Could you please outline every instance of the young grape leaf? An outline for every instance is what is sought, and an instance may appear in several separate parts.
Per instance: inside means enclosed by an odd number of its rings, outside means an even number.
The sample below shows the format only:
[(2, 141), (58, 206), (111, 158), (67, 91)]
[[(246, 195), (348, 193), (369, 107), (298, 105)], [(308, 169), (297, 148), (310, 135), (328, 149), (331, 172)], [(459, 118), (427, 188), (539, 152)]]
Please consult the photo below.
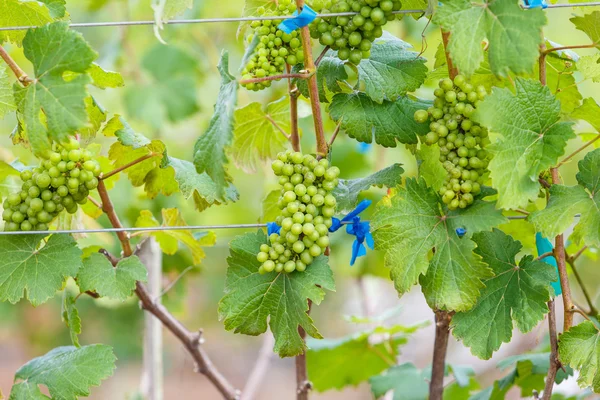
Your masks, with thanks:
[[(50, 140), (63, 141), (88, 123), (84, 100), (87, 96), (86, 84), (90, 83), (90, 78), (85, 73), (97, 55), (78, 32), (70, 29), (67, 23), (57, 22), (38, 28), (29, 30), (23, 41), (24, 53), (34, 66), (35, 80), (25, 87), (15, 86), (15, 96), (29, 141), (34, 152), (39, 153), (50, 147)], [(81, 74), (67, 81), (62, 75), (68, 71)], [(53, 57), (47, 57), (50, 50)]]
[(339, 93), (334, 96), (329, 109), (330, 117), (336, 122), (341, 121), (341, 127), (351, 137), (361, 142), (371, 143), (375, 138), (375, 142), (385, 147), (396, 147), (398, 141), (405, 144), (414, 144), (418, 143), (417, 136), (427, 133), (429, 127), (425, 124), (419, 124), (414, 121), (414, 112), (419, 109), (428, 109), (429, 103), (419, 100), (414, 100), (408, 97), (399, 97), (393, 101), (384, 100), (381, 104), (375, 102), (363, 92), (356, 92), (351, 94)]
[(81, 128), (78, 130), (80, 143), (84, 146), (91, 144), (100, 130), (103, 124), (106, 120), (106, 111), (98, 104), (93, 96), (89, 96), (85, 98), (85, 109), (88, 117), (89, 123), (86, 127)]
[(224, 321), (225, 328), (234, 332), (256, 336), (265, 332), (267, 328), (267, 319), (275, 338), (274, 350), (283, 358), (302, 354), (306, 349), (306, 345), (298, 333), (298, 327), (302, 327), (308, 335), (320, 339), (322, 337), (308, 314), (308, 299), (318, 306), (324, 298), (326, 290), (335, 291), (333, 275), (327, 263), (328, 257), (318, 256), (304, 272), (294, 272), (290, 274), (273, 272), (262, 275), (257, 272), (261, 264), (255, 259), (261, 244), (267, 244), (267, 236), (261, 231), (234, 238), (230, 244), (230, 255), (227, 260), (229, 266), (225, 286), (225, 295), (219, 303), (219, 318)]
[(558, 348), (559, 356), (561, 362), (575, 369), (579, 370), (579, 376), (577, 381), (581, 387), (591, 386), (596, 393), (600, 392), (600, 372), (599, 368), (600, 352), (600, 332), (593, 322), (589, 321), (584, 321), (578, 325), (571, 327), (568, 331), (561, 334)]
[(14, 97), (13, 93), (11, 80), (9, 77), (7, 69), (2, 65), (0, 65), (0, 119), (4, 118), (5, 115), (12, 111), (16, 110), (16, 106)]
[[(160, 168), (163, 155), (166, 149), (164, 143), (159, 140), (153, 140), (145, 146), (136, 148), (125, 145), (118, 141), (112, 144), (108, 152), (109, 159), (113, 161), (113, 167), (118, 168), (122, 167), (143, 157), (147, 156), (148, 158), (129, 167), (124, 171), (130, 179), (132, 185), (136, 187), (144, 185), (153, 177), (148, 175), (154, 170)], [(169, 182), (163, 182), (166, 184), (174, 184), (174, 178)], [(170, 194), (178, 189), (175, 187)]]
[(540, 46), (543, 42), (542, 28), (546, 23), (546, 18), (542, 9), (534, 9), (523, 10), (518, 3), (512, 0), (481, 0), (474, 2), (466, 0), (441, 0), (442, 6), (437, 8), (432, 20), (451, 34), (449, 40), (448, 50), (452, 59), (459, 72), (468, 76), (472, 75), (484, 59), (484, 48), (482, 43), (486, 38), (489, 44), (488, 50), (491, 69), (496, 76), (507, 77), (510, 71), (516, 74), (532, 73), (536, 64)]
[(75, 347), (79, 348), (80, 346), (78, 335), (81, 334), (81, 321), (78, 310), (76, 306), (76, 299), (70, 291), (64, 290), (63, 296), (62, 307), (62, 319), (63, 321), (69, 329), (70, 336), (73, 344)]
[(9, 400), (49, 399), (39, 391), (39, 385), (46, 386), (53, 400), (75, 400), (80, 396), (85, 397), (89, 396), (91, 387), (100, 385), (101, 381), (111, 376), (115, 368), (116, 358), (110, 346), (100, 344), (84, 346), (79, 348), (71, 346), (59, 347), (54, 349), (42, 356), (33, 359), (21, 367), (16, 373), (15, 382), (19, 381), (12, 388)]
[(259, 222), (265, 222), (263, 223), (272, 222), (281, 214), (281, 209), (279, 208), (277, 203), (281, 196), (281, 190), (275, 189), (268, 193), (262, 203), (262, 214)]
[(365, 85), (365, 93), (373, 100), (378, 103), (382, 103), (384, 99), (393, 100), (402, 95), (415, 90), (421, 86), (425, 80), (427, 73), (426, 60), (416, 52), (410, 50), (413, 46), (384, 31), (384, 35), (373, 43), (370, 57), (362, 60), (358, 66), (359, 78)]
[[(320, 103), (329, 103), (333, 95), (342, 91), (340, 83), (349, 78), (344, 65), (344, 62), (337, 57), (337, 52), (332, 50), (328, 50), (319, 63), (317, 70), (317, 84)], [(297, 86), (301, 94), (306, 98), (310, 98), (308, 87), (308, 81), (305, 79), (294, 79), (294, 82)], [(292, 68), (292, 72), (297, 73), (305, 69), (303, 64), (298, 64)]]
[(117, 137), (120, 143), (125, 146), (130, 146), (135, 149), (149, 145), (152, 141), (142, 134), (135, 131), (127, 122), (123, 117), (116, 113), (106, 124), (102, 131), (104, 136), (111, 137)]
[(155, 21), (166, 22), (176, 16), (183, 14), (187, 9), (191, 9), (193, 5), (193, 0), (153, 0), (152, 8), (154, 9)]
[[(516, 367), (520, 375), (518, 381), (525, 381), (524, 371), (528, 370), (530, 374), (535, 374), (545, 376), (547, 373), (550, 366), (550, 355), (549, 351), (544, 353), (526, 353), (508, 357), (497, 363), (497, 367), (502, 370), (505, 370), (511, 367)], [(573, 375), (573, 370), (568, 366), (564, 366), (566, 370), (560, 369), (558, 370), (554, 381), (559, 384), (569, 377)], [(522, 368), (519, 364), (523, 363), (527, 363), (532, 366), (529, 368)]]
[(155, 129), (163, 128), (166, 117), (171, 122), (179, 122), (189, 117), (198, 111), (199, 107), (196, 94), (196, 80), (191, 78), (198, 74), (198, 60), (187, 52), (174, 46), (166, 46), (162, 44), (157, 44), (144, 55), (142, 62), (144, 69), (148, 71), (153, 78), (149, 84), (132, 86), (125, 94), (125, 104), (129, 115), (147, 123)]
[(234, 163), (245, 171), (251, 173), (255, 172), (258, 164), (275, 158), (278, 153), (285, 150), (288, 143), (286, 135), (290, 134), (291, 127), (289, 109), (289, 100), (286, 96), (278, 100), (267, 104), (265, 109), (259, 102), (250, 103), (246, 106), (235, 111), (235, 123), (233, 143), (230, 150)]
[(546, 303), (550, 298), (550, 283), (558, 279), (554, 267), (541, 261), (534, 260), (532, 256), (525, 256), (517, 263), (515, 257), (521, 251), (522, 245), (498, 229), (492, 231), (476, 233), (473, 237), (478, 246), (475, 251), (493, 271), (494, 275), (484, 281), (485, 287), (473, 308), (465, 312), (456, 313), (452, 320), (454, 336), (463, 341), (473, 354), (482, 359), (489, 359), (495, 351), (499, 349), (502, 343), (509, 343), (512, 337), (513, 323), (524, 333), (528, 332), (540, 322), (548, 311)]
[(600, 60), (600, 55), (596, 54), (597, 55), (584, 56), (579, 58), (577, 62), (577, 70), (580, 71), (584, 78), (585, 79), (589, 79), (596, 83), (600, 83), (600, 63), (597, 62)]
[(581, 217), (575, 228), (573, 239), (581, 239), (590, 246), (600, 246), (600, 173), (600, 148), (588, 153), (579, 163), (579, 172), (576, 177), (579, 184), (574, 186), (552, 185), (550, 189), (550, 200), (545, 209), (530, 214), (528, 219), (545, 237), (553, 237), (563, 232), (573, 223), (574, 215), (580, 213)]
[(419, 370), (411, 363), (404, 363), (404, 364), (393, 366), (380, 375), (374, 376), (369, 379), (373, 396), (377, 399), (383, 396), (388, 392), (393, 390), (393, 400), (424, 400), (427, 398), (429, 391), (430, 370)]
[[(424, 180), (407, 179), (404, 187), (398, 187), (395, 196), (380, 201), (372, 218), (371, 223), (376, 248), (385, 251), (385, 265), (391, 268), (391, 276), (398, 292), (401, 296), (420, 280), (427, 301), (431, 308), (458, 311), (466, 311), (474, 305), (484, 284), (482, 280), (491, 276), (491, 270), (481, 261), (481, 257), (473, 253), (476, 244), (468, 237), (473, 233), (490, 229), (506, 221), (505, 217), (494, 208), (494, 204), (477, 200), (473, 205), (466, 209), (445, 214), (441, 212), (439, 199), (435, 192), (425, 184)], [(461, 238), (456, 233), (457, 228), (466, 229), (468, 235)], [(427, 257), (434, 247), (436, 251), (430, 261)]]
[(475, 119), (492, 131), (501, 134), (504, 138), (492, 144), (488, 150), (494, 155), (488, 166), (494, 188), (498, 189), (498, 208), (525, 208), (527, 203), (536, 199), (539, 191), (538, 175), (544, 170), (556, 164), (559, 157), (563, 154), (567, 141), (575, 137), (570, 122), (560, 122), (560, 103), (550, 92), (549, 88), (536, 81), (517, 78), (515, 82), (516, 90), (515, 95), (508, 89), (496, 89), (479, 104)]
[(82, 265), (81, 260), (81, 253), (74, 239), (68, 235), (53, 235), (40, 247), (40, 243), (45, 235), (0, 235), (0, 246), (3, 256), (0, 262), (0, 301), (8, 301), (14, 304), (23, 298), (25, 290), (27, 298), (33, 306), (37, 306), (45, 302), (59, 290), (67, 277), (74, 277)]
[[(396, 359), (399, 346), (407, 343), (408, 334), (414, 332), (418, 327), (393, 326), (389, 328), (380, 327), (342, 337), (337, 339), (307, 340), (308, 349), (306, 355), (309, 378), (315, 389), (320, 392), (332, 389), (340, 389), (350, 385), (355, 386), (375, 375), (380, 373), (389, 367), (389, 362)], [(390, 339), (373, 344), (370, 340), (373, 335), (391, 335)]]
[(589, 14), (585, 14), (584, 16), (577, 16), (570, 19), (577, 29), (580, 30), (586, 34), (599, 49), (600, 47), (600, 11), (595, 11)]
[[(180, 243), (188, 247), (192, 254), (194, 264), (199, 265), (206, 255), (202, 246), (213, 246), (216, 242), (216, 235), (212, 232), (207, 232), (207, 235), (202, 236), (200, 239), (196, 239), (190, 230), (170, 230), (151, 232), (149, 234), (155, 237), (160, 246), (162, 251), (166, 254), (173, 255), (178, 251)], [(177, 207), (168, 209), (162, 209), (162, 225), (156, 220), (150, 211), (146, 210), (142, 210), (135, 224), (136, 227), (145, 227), (174, 226), (182, 227), (187, 226)]]
[(228, 54), (225, 50), (221, 56), (221, 60), (218, 67), (221, 77), (221, 85), (217, 100), (215, 107), (215, 111), (206, 132), (199, 137), (196, 142), (194, 148), (194, 164), (199, 174), (200, 173), (206, 172), (216, 184), (218, 196), (225, 196), (225, 192), (231, 178), (227, 172), (226, 165), (228, 162), (225, 152), (230, 143), (233, 138), (233, 127), (235, 108), (237, 97), (238, 81), (228, 71), (229, 60)]
[(337, 210), (340, 211), (350, 210), (354, 208), (358, 201), (358, 197), (362, 191), (368, 190), (372, 186), (377, 185), (379, 186), (384, 185), (390, 188), (398, 186), (402, 180), (401, 175), (405, 172), (400, 163), (396, 163), (364, 178), (352, 179), (340, 179), (338, 185), (333, 193), (337, 201)]
[[(0, 0), (0, 9), (2, 12), (0, 15), (0, 27), (23, 26), (41, 26), (53, 21), (49, 8), (41, 2), (30, 0)], [(13, 31), (0, 31), (0, 44), (5, 41), (9, 41), (14, 43), (20, 45), (27, 32), (26, 30), (15, 30)]]
[(89, 75), (92, 80), (92, 84), (98, 88), (102, 89), (111, 88), (116, 88), (124, 86), (124, 81), (122, 76), (119, 72), (106, 71), (96, 63), (92, 63), (91, 67), (87, 70), (87, 74)]
[(571, 113), (571, 117), (583, 120), (589, 123), (595, 129), (600, 133), (600, 107), (592, 97), (583, 100), (583, 103)]
[(556, 52), (552, 52), (546, 56), (546, 75), (547, 85), (560, 103), (562, 112), (567, 114), (570, 113), (581, 104), (582, 96), (579, 90), (573, 73), (579, 68), (579, 62), (576, 63), (570, 56), (565, 54), (561, 55)]
[(92, 291), (97, 293), (102, 296), (117, 300), (124, 301), (133, 293), (137, 281), (145, 282), (147, 278), (147, 270), (137, 256), (130, 256), (119, 261), (115, 267), (104, 255), (97, 253), (93, 253), (83, 261), (83, 266), (79, 272), (77, 279), (81, 291)]
[(441, 188), (448, 175), (442, 163), (439, 162), (440, 156), (440, 151), (439, 146), (431, 146), (422, 144), (416, 154), (417, 160), (419, 177), (424, 179), (428, 186), (437, 191)]

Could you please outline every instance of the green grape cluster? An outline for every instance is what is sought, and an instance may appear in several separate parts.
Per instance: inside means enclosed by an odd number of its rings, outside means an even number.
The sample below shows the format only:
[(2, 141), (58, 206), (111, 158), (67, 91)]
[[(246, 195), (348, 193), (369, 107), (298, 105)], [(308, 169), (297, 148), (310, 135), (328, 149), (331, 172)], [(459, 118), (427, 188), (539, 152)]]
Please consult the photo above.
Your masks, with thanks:
[(288, 152), (278, 154), (278, 159), (272, 163), (272, 169), (279, 178), (279, 183), (282, 187), (281, 196), (278, 202), (278, 207), (282, 210), (281, 215), (277, 217), (276, 222), (281, 228), (279, 234), (274, 233), (269, 236), (269, 244), (262, 244), (256, 259), (262, 264), (258, 270), (262, 274), (273, 271), (290, 273), (296, 270), (302, 272), (312, 263), (314, 258), (322, 254), (329, 245), (329, 229), (332, 225), (332, 218), (336, 210), (336, 199), (331, 193), (338, 185), (339, 168), (330, 165), (327, 159), (316, 160), (312, 155), (304, 155), (298, 152)]
[(32, 170), (21, 171), (22, 187), (20, 192), (10, 194), (3, 203), (3, 209), (2, 217), (5, 222), (5, 231), (44, 231), (48, 229), (48, 225), (63, 209), (72, 214), (77, 211), (78, 204), (86, 204), (89, 191), (97, 188), (101, 168), (97, 161), (92, 160), (92, 155), (89, 151), (80, 149), (80, 143), (73, 139), (64, 145), (54, 144), (51, 150), (40, 161), (40, 165)]
[(475, 195), (479, 194), (486, 175), (489, 158), (489, 153), (484, 149), (490, 142), (487, 129), (470, 119), (479, 103), (487, 94), (484, 86), (473, 87), (463, 75), (458, 75), (452, 80), (448, 78), (440, 80), (439, 87), (434, 90), (435, 99), (432, 107), (426, 110), (417, 110), (414, 115), (416, 121), (422, 123), (430, 120), (430, 130), (425, 137), (425, 143), (429, 145), (437, 144), (440, 149), (440, 160), (448, 173), (447, 177), (439, 193), (450, 210), (464, 208), (473, 203)]
[(398, 0), (315, 0), (313, 3), (315, 10), (323, 14), (332, 13), (357, 12), (355, 16), (342, 16), (327, 18), (317, 18), (310, 26), (311, 37), (318, 40), (323, 45), (338, 51), (338, 57), (342, 60), (346, 60), (355, 65), (359, 64), (361, 60), (369, 57), (372, 44), (374, 40), (382, 36), (383, 32), (382, 26), (397, 17), (391, 12), (400, 10), (403, 4)]
[[(281, 20), (252, 21), (253, 34), (247, 36), (248, 44), (258, 35), (259, 41), (253, 54), (242, 71), (242, 80), (278, 75), (284, 73), (286, 64), (292, 66), (305, 61), (298, 30), (288, 34), (277, 28)], [(268, 13), (262, 6), (257, 9), (258, 16), (268, 16), (272, 15), (283, 16), (290, 15), (297, 9), (294, 1), (290, 0), (279, 0), (276, 13)], [(258, 91), (271, 86), (271, 81), (264, 81), (243, 84), (249, 90)]]

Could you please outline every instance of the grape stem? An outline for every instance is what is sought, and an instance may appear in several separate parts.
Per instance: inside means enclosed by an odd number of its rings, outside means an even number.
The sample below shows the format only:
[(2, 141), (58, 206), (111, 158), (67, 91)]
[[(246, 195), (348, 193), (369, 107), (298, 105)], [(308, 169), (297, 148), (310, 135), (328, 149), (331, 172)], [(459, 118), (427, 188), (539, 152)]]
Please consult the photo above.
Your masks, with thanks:
[[(233, 386), (216, 368), (201, 345), (204, 341), (201, 329), (195, 333), (191, 332), (162, 305), (153, 299), (145, 285), (138, 281), (136, 284), (135, 292), (140, 300), (142, 309), (152, 314), (161, 321), (164, 326), (175, 336), (179, 339), (186, 349), (194, 359), (196, 366), (195, 370), (200, 373), (206, 376), (222, 395), (224, 399), (231, 400), (238, 400), (241, 394)], [(122, 225), (111, 201), (104, 183), (101, 179), (98, 186), (98, 192), (102, 201), (102, 208), (114, 228), (122, 228)], [(134, 254), (128, 235), (124, 232), (119, 232), (118, 235), (123, 252), (123, 257), (128, 257)], [(116, 257), (107, 257), (115, 265)]]
[(328, 152), (329, 152), (340, 131), (342, 122), (342, 119), (340, 119), (340, 120), (336, 126), (336, 127), (328, 144)]
[(101, 174), (98, 179), (100, 181), (105, 180), (125, 170), (150, 158), (161, 155), (158, 153), (154, 153), (152, 152), (132, 161), (105, 174)]
[(291, 136), (286, 133), (277, 123), (270, 115), (266, 114), (265, 117), (286, 139), (287, 140), (291, 140)]
[(4, 48), (0, 44), (0, 57), (3, 59), (13, 72), (19, 81), (25, 86), (29, 85), (33, 81), (18, 65), (12, 58)]
[(327, 52), (330, 48), (330, 46), (326, 46), (322, 51), (320, 55), (319, 55), (315, 61), (315, 66), (317, 66), (318, 67), (321, 61)]
[(97, 207), (97, 208), (102, 209), (102, 207), (101, 203), (100, 203), (91, 196), (88, 196), (88, 200)]
[(558, 348), (556, 324), (555, 303), (553, 298), (547, 303), (549, 311), (548, 316), (549, 332), (551, 353), (550, 356), (550, 364), (547, 375), (542, 398), (544, 400), (550, 400), (558, 368), (563, 366), (558, 358)]
[(536, 261), (540, 261), (547, 257), (552, 256), (554, 255), (554, 251), (551, 251), (544, 253), (537, 257), (536, 260)]
[(287, 74), (282, 74), (262, 77), (258, 78), (254, 78), (242, 80), (239, 81), (240, 84), (245, 85), (251, 83), (258, 83), (266, 81), (295, 78), (298, 79), (307, 79), (312, 75), (309, 73), (285, 73)]
[(543, 51), (543, 54), (546, 55), (552, 52), (553, 52), (572, 49), (593, 48), (597, 46), (599, 44), (597, 43), (592, 43), (590, 44), (583, 45), (579, 45), (563, 46), (550, 48)]
[[(312, 384), (308, 379), (307, 367), (306, 358), (306, 352), (305, 352), (295, 357), (296, 374), (297, 392), (297, 400), (309, 400), (309, 393), (312, 388)], [(306, 332), (300, 325), (298, 328), (298, 332), (303, 342), (305, 342), (306, 336)], [(308, 308), (307, 315), (309, 315), (311, 310), (312, 302), (309, 298), (308, 303)]]
[(594, 305), (590, 295), (588, 291), (583, 282), (583, 280), (580, 275), (578, 270), (575, 265), (575, 262), (579, 257), (587, 248), (587, 246), (584, 246), (576, 253), (572, 256), (566, 255), (566, 261), (570, 266), (577, 281), (583, 293), (590, 310), (589, 313), (594, 316), (598, 316), (599, 315), (598, 311)]
[[(291, 79), (288, 79), (288, 88), (290, 99), (290, 127), (291, 131), (288, 139), (290, 142), (294, 151), (301, 152), (301, 147), (299, 135), (298, 124), (298, 102), (299, 92), (297, 86), (293, 83)], [(289, 65), (286, 66), (288, 74), (290, 72), (290, 68)]]
[(594, 143), (598, 140), (600, 140), (600, 134), (595, 137), (580, 147), (557, 164), (556, 168), (558, 168), (565, 164), (568, 161), (577, 154), (586, 148)]

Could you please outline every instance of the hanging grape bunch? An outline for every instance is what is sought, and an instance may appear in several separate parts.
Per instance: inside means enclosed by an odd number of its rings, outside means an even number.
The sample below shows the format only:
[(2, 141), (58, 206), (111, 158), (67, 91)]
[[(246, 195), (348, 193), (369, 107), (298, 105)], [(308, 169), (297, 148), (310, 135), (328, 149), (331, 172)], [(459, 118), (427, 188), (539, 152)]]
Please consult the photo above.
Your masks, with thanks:
[(313, 4), (317, 12), (324, 14), (333, 13), (358, 12), (353, 16), (342, 16), (327, 18), (317, 18), (310, 26), (311, 37), (318, 40), (323, 45), (338, 51), (338, 57), (342, 60), (347, 60), (351, 63), (357, 65), (361, 60), (369, 57), (372, 44), (374, 40), (382, 36), (383, 32), (382, 26), (397, 17), (391, 12), (400, 10), (402, 6), (400, 0), (315, 0)]
[[(253, 34), (247, 37), (249, 45), (257, 35), (259, 40), (254, 53), (242, 71), (242, 80), (278, 75), (284, 73), (286, 64), (293, 66), (304, 61), (304, 57), (298, 30), (288, 34), (277, 28), (281, 20), (252, 21)], [(259, 16), (269, 16), (273, 15), (282, 16), (291, 15), (296, 9), (295, 3), (290, 0), (279, 0), (276, 12), (267, 12), (264, 7), (259, 7), (257, 11)], [(242, 84), (249, 90), (258, 91), (271, 86), (271, 81)]]
[(336, 209), (336, 199), (331, 193), (338, 185), (339, 168), (330, 166), (326, 159), (316, 160), (313, 156), (290, 151), (278, 154), (278, 159), (272, 163), (272, 169), (279, 178), (279, 183), (282, 187), (281, 194), (278, 205), (282, 211), (275, 221), (281, 228), (279, 234), (274, 233), (269, 236), (269, 244), (262, 244), (256, 259), (262, 264), (258, 270), (262, 274), (273, 271), (290, 273), (296, 270), (302, 272), (312, 263), (314, 258), (322, 254), (329, 245), (329, 233), (328, 228), (332, 226), (332, 219)]
[(475, 88), (461, 75), (457, 75), (453, 81), (448, 78), (441, 80), (438, 88), (434, 90), (435, 99), (432, 107), (426, 110), (419, 110), (415, 112), (414, 117), (416, 121), (422, 123), (430, 121), (430, 130), (425, 137), (425, 143), (429, 145), (437, 144), (440, 149), (440, 160), (448, 174), (440, 192), (443, 201), (451, 211), (460, 208), (464, 208), (473, 203), (475, 195), (480, 193), (489, 161), (489, 153), (484, 149), (489, 143), (488, 130), (470, 119), (479, 103), (487, 94), (486, 90), (482, 85)]
[(98, 179), (101, 169), (97, 161), (93, 160), (90, 152), (86, 150), (81, 150), (79, 142), (73, 139), (63, 146), (54, 143), (52, 150), (40, 162), (39, 166), (31, 170), (21, 171), (22, 189), (19, 193), (11, 193), (3, 203), (4, 210), (2, 216), (5, 223), (5, 231), (29, 231), (34, 230), (43, 231), (48, 229), (48, 225), (63, 209), (72, 214), (77, 211), (77, 205), (86, 203), (89, 191), (98, 188)]

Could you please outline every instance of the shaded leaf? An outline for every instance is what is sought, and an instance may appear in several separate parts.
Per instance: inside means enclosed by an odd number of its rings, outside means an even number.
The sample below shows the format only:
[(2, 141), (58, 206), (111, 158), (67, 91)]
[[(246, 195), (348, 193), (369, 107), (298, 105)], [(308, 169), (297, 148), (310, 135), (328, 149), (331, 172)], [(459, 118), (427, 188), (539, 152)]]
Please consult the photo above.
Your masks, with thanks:
[(76, 306), (76, 297), (72, 293), (67, 290), (65, 290), (63, 294), (62, 309), (62, 319), (63, 321), (69, 329), (70, 336), (72, 342), (75, 347), (79, 348), (80, 346), (78, 335), (81, 334), (81, 321), (78, 310)]
[(599, 371), (600, 349), (600, 333), (592, 321), (585, 321), (577, 325), (572, 327), (566, 332), (560, 335), (558, 351), (560, 360), (574, 369), (579, 370), (579, 376), (577, 381), (581, 387), (591, 386), (596, 393), (600, 392), (600, 375)]

